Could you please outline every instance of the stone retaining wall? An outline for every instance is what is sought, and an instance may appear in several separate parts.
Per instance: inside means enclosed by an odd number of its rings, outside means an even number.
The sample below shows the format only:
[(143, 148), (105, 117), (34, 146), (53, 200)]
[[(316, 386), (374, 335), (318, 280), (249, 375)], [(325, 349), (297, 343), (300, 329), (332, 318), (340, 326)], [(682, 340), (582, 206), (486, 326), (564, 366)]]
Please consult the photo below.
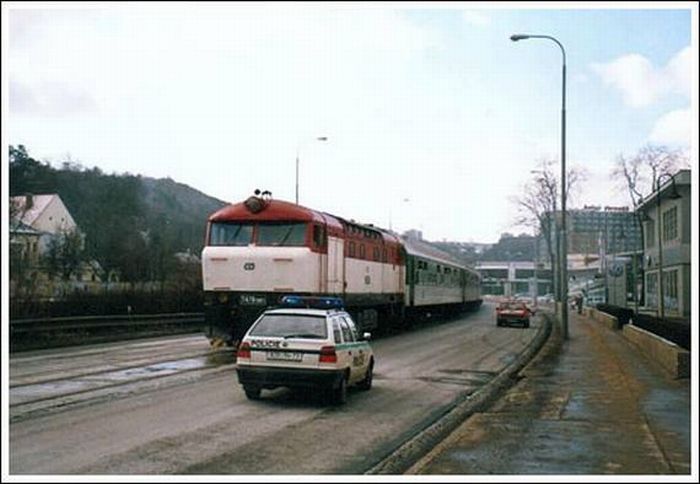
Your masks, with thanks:
[(648, 357), (655, 361), (675, 378), (689, 378), (690, 374), (690, 353), (677, 345), (643, 329), (628, 324), (623, 326), (623, 336), (636, 346)]
[(588, 313), (589, 317), (609, 328), (615, 330), (620, 329), (620, 323), (616, 317), (593, 308), (589, 308)]

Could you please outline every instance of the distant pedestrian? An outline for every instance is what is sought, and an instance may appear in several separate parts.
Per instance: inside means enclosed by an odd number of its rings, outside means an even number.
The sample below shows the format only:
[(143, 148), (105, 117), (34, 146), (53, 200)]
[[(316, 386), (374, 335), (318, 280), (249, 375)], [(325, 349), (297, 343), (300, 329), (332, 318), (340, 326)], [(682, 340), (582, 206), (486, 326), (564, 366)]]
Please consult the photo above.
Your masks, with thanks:
[(578, 314), (582, 314), (583, 296), (581, 293), (577, 294), (575, 298), (575, 302)]

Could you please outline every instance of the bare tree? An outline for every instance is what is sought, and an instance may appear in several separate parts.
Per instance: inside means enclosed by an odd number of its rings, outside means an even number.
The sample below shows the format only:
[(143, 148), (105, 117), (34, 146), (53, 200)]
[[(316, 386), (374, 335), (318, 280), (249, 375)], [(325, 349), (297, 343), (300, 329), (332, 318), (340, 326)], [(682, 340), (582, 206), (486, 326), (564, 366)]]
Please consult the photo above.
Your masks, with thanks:
[[(672, 149), (666, 146), (646, 145), (631, 156), (618, 155), (611, 174), (614, 179), (618, 181), (620, 189), (627, 192), (630, 198), (636, 217), (641, 236), (641, 249), (644, 249), (644, 234), (642, 221), (638, 209), (644, 197), (644, 186), (649, 187), (649, 193), (653, 193), (658, 177), (665, 173), (671, 173), (683, 167), (689, 167), (689, 157), (687, 152), (679, 149)], [(635, 274), (634, 291), (635, 309), (636, 311), (640, 300), (637, 291), (638, 277), (641, 278), (642, 305), (644, 294), (644, 282), (643, 265), (639, 268), (636, 257), (632, 268)]]
[[(537, 169), (532, 171), (534, 178), (525, 184), (520, 194), (511, 199), (517, 208), (516, 224), (532, 227), (544, 238), (552, 272), (552, 283), (555, 294), (559, 294), (559, 273), (556, 269), (556, 255), (560, 246), (560, 238), (559, 229), (561, 222), (560, 217), (557, 213), (557, 203), (560, 197), (559, 193), (561, 183), (556, 175), (557, 161), (542, 159), (538, 162)], [(568, 197), (577, 186), (585, 177), (585, 172), (579, 166), (568, 169), (566, 188)]]
[(671, 173), (683, 167), (689, 167), (689, 157), (687, 152), (679, 149), (673, 149), (666, 146), (652, 145), (646, 145), (640, 149), (632, 156), (619, 155), (612, 171), (612, 176), (619, 181), (622, 189), (628, 191), (634, 207), (637, 207), (645, 191), (644, 186), (648, 187), (650, 194), (655, 190), (655, 183), (659, 176), (665, 173)]

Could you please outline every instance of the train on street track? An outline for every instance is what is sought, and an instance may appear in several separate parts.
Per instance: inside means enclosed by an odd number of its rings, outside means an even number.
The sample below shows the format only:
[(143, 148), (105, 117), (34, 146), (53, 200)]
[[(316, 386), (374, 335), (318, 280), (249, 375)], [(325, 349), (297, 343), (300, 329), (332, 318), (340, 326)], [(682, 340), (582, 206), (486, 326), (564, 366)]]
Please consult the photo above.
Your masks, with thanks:
[(453, 314), (478, 307), (481, 303), (479, 274), (428, 243), (399, 235), (391, 231), (272, 198), (270, 192), (256, 193), (242, 202), (229, 205), (210, 215), (207, 222), (205, 247), (201, 253), (206, 334), (213, 345), (225, 344), (236, 346), (256, 318), (266, 309), (278, 304), (283, 295), (340, 297), (361, 330), (383, 331), (391, 327), (398, 328), (429, 317)]

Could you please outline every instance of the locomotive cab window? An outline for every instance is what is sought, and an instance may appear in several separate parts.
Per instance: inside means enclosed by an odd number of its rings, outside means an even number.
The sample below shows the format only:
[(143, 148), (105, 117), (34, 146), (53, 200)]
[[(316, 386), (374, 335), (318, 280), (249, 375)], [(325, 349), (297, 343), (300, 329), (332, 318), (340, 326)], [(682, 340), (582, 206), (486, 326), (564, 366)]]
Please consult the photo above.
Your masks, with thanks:
[(320, 248), (325, 246), (326, 240), (325, 231), (323, 227), (319, 225), (313, 225), (313, 239), (315, 247)]
[(209, 244), (213, 246), (247, 246), (252, 242), (253, 224), (219, 223), (215, 222), (211, 224)]
[(258, 225), (257, 236), (257, 244), (261, 246), (303, 246), (305, 241), (306, 229), (306, 224), (302, 223), (261, 224)]

